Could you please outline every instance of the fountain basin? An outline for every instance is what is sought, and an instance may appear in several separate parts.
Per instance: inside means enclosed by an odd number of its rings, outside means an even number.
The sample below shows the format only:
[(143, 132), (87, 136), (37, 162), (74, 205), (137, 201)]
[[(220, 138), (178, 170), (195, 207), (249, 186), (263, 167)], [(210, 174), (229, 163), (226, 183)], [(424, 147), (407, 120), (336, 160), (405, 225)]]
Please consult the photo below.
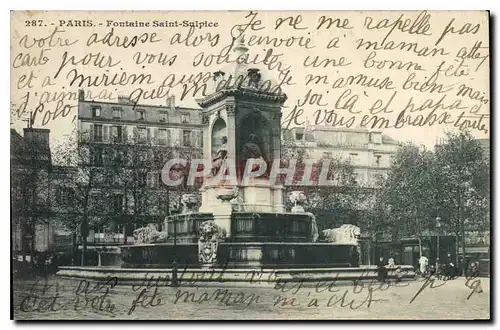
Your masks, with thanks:
[[(358, 256), (356, 252), (356, 246), (327, 243), (271, 242), (220, 242), (217, 253), (217, 264), (213, 267), (253, 268), (257, 267), (276, 268), (301, 268), (308, 267), (321, 268), (344, 267), (358, 267)], [(122, 255), (122, 267), (129, 268), (170, 268), (175, 259), (180, 264), (187, 265), (192, 268), (201, 268), (198, 258), (198, 245), (193, 243), (172, 244), (167, 242), (158, 244), (145, 244), (121, 247)]]
[[(261, 212), (257, 213), (251, 212), (233, 212), (230, 219), (231, 223), (231, 242), (311, 242), (312, 230), (311, 215), (307, 213), (281, 213)], [(169, 235), (169, 242), (173, 242), (174, 232), (174, 223), (176, 227), (175, 237), (178, 243), (196, 243), (198, 239), (200, 225), (205, 221), (215, 219), (212, 213), (190, 213), (171, 216), (166, 218), (166, 225)]]

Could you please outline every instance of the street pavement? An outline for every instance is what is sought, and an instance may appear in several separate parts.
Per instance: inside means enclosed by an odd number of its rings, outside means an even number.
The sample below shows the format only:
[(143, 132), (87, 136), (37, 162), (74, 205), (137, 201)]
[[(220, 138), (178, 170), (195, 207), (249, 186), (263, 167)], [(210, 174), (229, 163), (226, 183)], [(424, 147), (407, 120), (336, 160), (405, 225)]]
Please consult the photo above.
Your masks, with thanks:
[(206, 287), (196, 286), (175, 288), (156, 285), (160, 282), (150, 281), (134, 286), (121, 286), (113, 278), (106, 282), (93, 282), (52, 277), (47, 280), (15, 280), (13, 288), (14, 318), (18, 320), (65, 319), (116, 319), (162, 320), (181, 319), (187, 320), (200, 319), (227, 320), (249, 319), (258, 320), (281, 319), (464, 319), (488, 319), (490, 315), (490, 278), (466, 279), (462, 277), (448, 281), (419, 279), (407, 282), (382, 284), (371, 281), (356, 284), (343, 282), (279, 283), (275, 285), (215, 286)]

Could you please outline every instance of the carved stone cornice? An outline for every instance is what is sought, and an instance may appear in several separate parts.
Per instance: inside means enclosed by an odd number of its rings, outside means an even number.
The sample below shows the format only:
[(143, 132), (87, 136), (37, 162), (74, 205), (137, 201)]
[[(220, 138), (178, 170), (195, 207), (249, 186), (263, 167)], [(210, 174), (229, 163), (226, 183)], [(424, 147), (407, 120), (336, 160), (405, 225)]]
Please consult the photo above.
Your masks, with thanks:
[(207, 97), (195, 100), (201, 107), (205, 108), (220, 101), (226, 97), (240, 97), (246, 100), (253, 100), (251, 99), (264, 100), (274, 102), (282, 104), (287, 100), (287, 95), (283, 93), (279, 93), (281, 94), (260, 91), (253, 89), (235, 88), (230, 89), (224, 89), (207, 96)]

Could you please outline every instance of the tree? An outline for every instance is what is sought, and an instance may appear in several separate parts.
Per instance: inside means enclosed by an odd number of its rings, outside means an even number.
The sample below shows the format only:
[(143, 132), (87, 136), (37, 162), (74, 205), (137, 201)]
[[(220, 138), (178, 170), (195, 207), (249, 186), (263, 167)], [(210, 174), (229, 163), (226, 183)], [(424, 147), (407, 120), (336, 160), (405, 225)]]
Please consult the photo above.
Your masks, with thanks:
[(461, 237), (462, 252), (465, 257), (465, 232), (472, 230), (484, 230), (489, 227), (488, 215), (489, 211), (489, 162), (480, 145), (466, 130), (458, 133), (447, 133), (447, 143), (436, 147), (435, 153), (410, 143), (402, 146), (394, 156), (392, 167), (382, 189), (382, 200), (387, 206), (390, 225), (398, 236), (410, 235), (418, 237), (420, 245), (420, 254), (422, 254), (421, 240), (424, 233), (429, 233), (436, 229), (436, 217), (441, 217), (444, 226), (443, 230), (453, 233), (457, 237)]
[[(319, 229), (324, 229), (333, 228), (344, 223), (358, 224), (359, 213), (361, 212), (360, 196), (364, 193), (357, 181), (352, 164), (347, 160), (334, 157), (324, 157), (320, 159), (312, 159), (304, 147), (295, 144), (292, 138), (284, 133), (284, 140), (281, 147), (282, 167), (287, 167), (290, 161), (296, 160), (296, 169), (293, 180), (291, 185), (286, 186), (286, 193), (296, 190), (303, 191), (307, 197), (307, 201), (306, 206), (307, 210), (315, 215)], [(320, 182), (320, 178), (322, 171), (326, 171), (326, 180), (335, 182), (331, 185), (325, 185), (324, 182)], [(310, 162), (312, 165), (312, 170), (309, 178), (305, 178), (306, 173), (306, 167)], [(303, 185), (298, 183), (304, 178), (310, 180), (311, 184)], [(292, 207), (287, 197), (285, 206)]]
[(395, 235), (400, 236), (416, 236), (419, 241), (419, 251), (422, 256), (422, 234), (433, 225), (429, 221), (433, 219), (435, 188), (434, 175), (433, 171), (434, 157), (433, 153), (421, 147), (409, 143), (400, 146), (393, 158), (392, 166), (385, 181), (382, 186), (381, 197), (381, 202), (386, 205), (388, 219), (390, 224), (388, 229), (392, 230)]
[(67, 188), (73, 189), (74, 193), (72, 195), (74, 208), (72, 213), (62, 219), (66, 228), (72, 232), (75, 238), (78, 233), (82, 242), (81, 265), (84, 266), (86, 262), (87, 246), (88, 244), (87, 239), (91, 222), (96, 219), (102, 207), (93, 198), (92, 193), (98, 189), (107, 176), (108, 168), (102, 166), (103, 162), (103, 153), (102, 146), (97, 144), (92, 143), (90, 135), (85, 133), (75, 133), (68, 136), (65, 143), (58, 146), (55, 153), (55, 162), (75, 169), (74, 173), (60, 184)]
[[(179, 143), (172, 147), (158, 144), (152, 139), (140, 139), (136, 135), (135, 138), (125, 143), (112, 143), (106, 144), (106, 148), (110, 161), (107, 162), (108, 172), (107, 188), (108, 198), (115, 207), (110, 211), (110, 215), (114, 216), (113, 223), (123, 224), (123, 233), (126, 245), (128, 228), (132, 225), (142, 225), (161, 222), (172, 210), (172, 206), (179, 204), (183, 193), (192, 192), (197, 192), (197, 189), (186, 184), (191, 159), (199, 154), (195, 149), (178, 147)], [(175, 187), (166, 186), (162, 180), (162, 171), (166, 162), (174, 158), (186, 159), (189, 163), (181, 170), (184, 177), (183, 183)], [(116, 202), (117, 193), (124, 198), (123, 203)]]
[(11, 147), (11, 208), (14, 232), (19, 227), (23, 263), (26, 259), (25, 251), (30, 250), (30, 255), (31, 263), (35, 263), (35, 255), (36, 227), (47, 222), (50, 215), (50, 201), (49, 197), (50, 185), (51, 157), (48, 141), (43, 138), (30, 127), (25, 133), (24, 138), (14, 131), (12, 136)]
[(435, 201), (437, 214), (442, 218), (447, 230), (454, 233), (456, 237), (461, 239), (462, 256), (465, 257), (465, 232), (475, 230), (483, 231), (489, 228), (490, 171), (489, 157), (485, 154), (478, 141), (474, 139), (468, 131), (462, 131), (458, 133), (448, 133), (446, 143), (436, 148), (435, 178), (434, 176), (436, 192)]
[(116, 227), (121, 226), (125, 245), (133, 226), (142, 226), (148, 223), (159, 223), (171, 213), (172, 205), (179, 204), (183, 193), (197, 191), (196, 187), (186, 186), (187, 175), (182, 185), (175, 187), (168, 187), (162, 183), (161, 174), (164, 165), (169, 159), (176, 158), (188, 159), (188, 165), (184, 170), (188, 173), (190, 157), (198, 157), (201, 151), (197, 148), (183, 147), (176, 140), (171, 147), (152, 139), (140, 136), (136, 133), (130, 138), (126, 132), (110, 136), (106, 133), (104, 139), (94, 140), (91, 132), (75, 133), (67, 139), (66, 143), (60, 146), (56, 154), (58, 163), (75, 169), (76, 174), (71, 176), (62, 184), (69, 188), (74, 187), (74, 207), (71, 215), (63, 219), (67, 228), (81, 237), (82, 247), (82, 265), (84, 264), (87, 250), (87, 241), (90, 226), (97, 225), (104, 228), (105, 232), (116, 233)]

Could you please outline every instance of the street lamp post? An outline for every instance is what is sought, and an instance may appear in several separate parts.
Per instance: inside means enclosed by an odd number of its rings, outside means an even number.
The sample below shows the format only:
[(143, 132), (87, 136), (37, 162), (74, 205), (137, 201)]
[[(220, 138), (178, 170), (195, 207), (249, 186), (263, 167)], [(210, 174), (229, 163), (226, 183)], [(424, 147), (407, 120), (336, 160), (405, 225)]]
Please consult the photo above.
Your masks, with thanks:
[(437, 239), (437, 248), (436, 269), (436, 273), (437, 273), (439, 268), (440, 254), (440, 237), (439, 228), (441, 227), (441, 223), (440, 222), (441, 218), (440, 217), (436, 217)]
[(172, 265), (172, 277), (171, 286), (175, 287), (179, 286), (178, 282), (177, 261), (176, 263), (177, 257), (177, 235), (176, 220), (174, 216), (173, 221), (173, 226), (174, 228), (173, 232), (174, 240), (173, 249), (174, 259)]

